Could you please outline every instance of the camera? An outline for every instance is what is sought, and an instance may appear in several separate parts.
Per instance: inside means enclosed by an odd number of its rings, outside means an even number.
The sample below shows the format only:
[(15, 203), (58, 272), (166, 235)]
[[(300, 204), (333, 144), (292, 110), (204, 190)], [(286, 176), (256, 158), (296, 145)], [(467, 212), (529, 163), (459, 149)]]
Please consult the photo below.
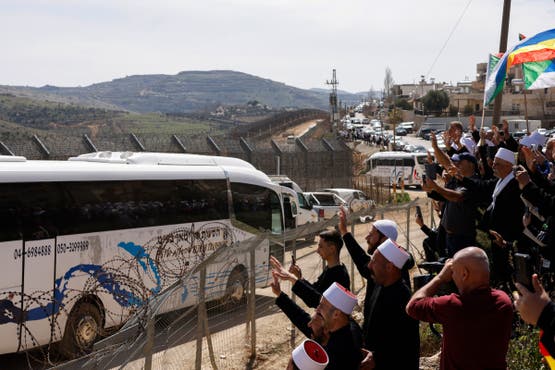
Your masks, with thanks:
[(421, 218), (423, 218), (422, 214), (421, 207), (417, 205), (416, 207), (415, 205), (416, 213), (416, 217)]
[(515, 277), (515, 281), (526, 287), (530, 291), (534, 291), (532, 283), (532, 276), (535, 272), (535, 270), (532, 258), (529, 254), (515, 253), (514, 256), (514, 266), (515, 268), (514, 273)]
[(437, 175), (437, 169), (434, 163), (425, 163), (425, 170), (426, 176), (432, 180), (435, 180)]

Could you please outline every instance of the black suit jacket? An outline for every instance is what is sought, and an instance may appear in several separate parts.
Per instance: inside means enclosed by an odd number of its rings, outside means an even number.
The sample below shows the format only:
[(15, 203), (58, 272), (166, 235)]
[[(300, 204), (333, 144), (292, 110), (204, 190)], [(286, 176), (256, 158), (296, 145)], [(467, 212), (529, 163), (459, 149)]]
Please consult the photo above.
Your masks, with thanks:
[[(495, 207), (491, 210), (486, 210), (480, 224), (484, 231), (495, 230), (502, 236), (504, 240), (511, 241), (517, 240), (523, 231), (522, 217), (524, 213), (524, 204), (520, 198), (521, 193), (516, 179), (511, 179), (497, 197)], [(467, 188), (485, 204), (491, 204), (492, 197), (498, 178), (487, 180), (464, 178), (463, 183)]]

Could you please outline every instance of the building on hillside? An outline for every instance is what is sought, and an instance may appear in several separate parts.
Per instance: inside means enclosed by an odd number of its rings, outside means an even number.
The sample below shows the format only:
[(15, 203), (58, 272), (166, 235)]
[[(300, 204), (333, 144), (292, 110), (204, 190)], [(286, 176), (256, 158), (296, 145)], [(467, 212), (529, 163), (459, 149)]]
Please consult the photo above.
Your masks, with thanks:
[[(464, 115), (481, 114), (483, 107), (484, 88), (486, 80), (487, 68), (487, 63), (478, 63), (476, 67), (476, 76), (475, 80), (466, 79), (453, 85), (444, 83), (426, 82), (424, 78), (418, 83), (394, 85), (395, 91), (401, 92), (399, 97), (405, 98), (413, 105), (415, 113), (423, 113), (422, 97), (430, 90), (443, 90), (448, 93), (450, 100), (450, 106), (449, 111), (457, 111)], [(520, 66), (515, 66), (509, 71), (503, 92), (501, 112), (502, 117), (511, 116), (525, 116), (525, 93), (528, 118), (542, 120), (544, 127), (550, 127), (555, 125), (555, 88), (525, 91), (523, 87), (523, 74)], [(491, 115), (493, 111), (493, 103), (486, 108), (486, 115)]]

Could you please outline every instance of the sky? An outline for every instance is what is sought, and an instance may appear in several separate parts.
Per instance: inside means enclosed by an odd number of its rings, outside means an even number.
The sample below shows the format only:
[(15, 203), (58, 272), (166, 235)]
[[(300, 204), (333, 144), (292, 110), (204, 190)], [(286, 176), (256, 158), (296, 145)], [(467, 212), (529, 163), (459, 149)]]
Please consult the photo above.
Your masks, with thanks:
[[(488, 53), (497, 52), (499, 47), (503, 0), (221, 0), (27, 0), (7, 1), (1, 0), (0, 25), (2, 52), (0, 58), (0, 85), (41, 86), (48, 84), (58, 86), (84, 86), (136, 74), (175, 74), (181, 71), (198, 70), (231, 70), (243, 72), (301, 88), (328, 88), (325, 82), (332, 78), (332, 69), (336, 69), (339, 90), (358, 92), (383, 89), (386, 68), (390, 68), (395, 83), (417, 83), (423, 74), (429, 80), (452, 82), (475, 79), (477, 63), (486, 62)], [(517, 42), (519, 33), (529, 36), (555, 27), (555, 0), (512, 0), (508, 44), (509, 48)]]

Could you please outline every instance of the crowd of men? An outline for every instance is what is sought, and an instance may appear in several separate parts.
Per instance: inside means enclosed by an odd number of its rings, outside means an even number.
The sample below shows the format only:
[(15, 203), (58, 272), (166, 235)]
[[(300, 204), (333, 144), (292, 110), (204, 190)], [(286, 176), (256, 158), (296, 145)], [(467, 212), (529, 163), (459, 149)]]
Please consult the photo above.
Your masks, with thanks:
[[(444, 135), (445, 151), (439, 148), (435, 135), (430, 135), (435, 156), (430, 155), (423, 187), (433, 201), (441, 221), (436, 229), (428, 228), (419, 215), (416, 221), (427, 235), (424, 245), (426, 260), (443, 260), (443, 268), (425, 285), (413, 293), (408, 271), (414, 264), (411, 254), (397, 244), (398, 226), (392, 219), (375, 221), (366, 237), (366, 251), (348, 230), (345, 212), (340, 212), (338, 229), (320, 234), (317, 253), (326, 261), (326, 268), (313, 284), (302, 278), (301, 268), (294, 262), (288, 270), (275, 259), (271, 259), (273, 278), (272, 289), (277, 296), (276, 303), (291, 320), (311, 341), (306, 341), (294, 350), (289, 365), (293, 369), (418, 369), (420, 352), (419, 321), (440, 323), (443, 329), (440, 369), (507, 369), (506, 357), (514, 320), (518, 320), (510, 295), (514, 290), (514, 305), (522, 320), (543, 329), (542, 343), (551, 355), (555, 355), (555, 306), (536, 274), (523, 277), (531, 280), (529, 286), (514, 279), (518, 256), (547, 271), (551, 270), (554, 239), (551, 232), (555, 207), (555, 177), (553, 152), (555, 141), (534, 132), (517, 141), (509, 133), (507, 123), (489, 131), (477, 130), (471, 117), (467, 134), (460, 122), (452, 122)], [(361, 276), (367, 280), (363, 311), (362, 328), (351, 316), (358, 298), (348, 290), (350, 281), (347, 270), (338, 257), (343, 246), (347, 249)], [(279, 287), (282, 280), (293, 282), (293, 291), (314, 311), (311, 315), (293, 302)], [(451, 284), (456, 293), (440, 295), (441, 287)], [(480, 229), (489, 238), (476, 241)]]

